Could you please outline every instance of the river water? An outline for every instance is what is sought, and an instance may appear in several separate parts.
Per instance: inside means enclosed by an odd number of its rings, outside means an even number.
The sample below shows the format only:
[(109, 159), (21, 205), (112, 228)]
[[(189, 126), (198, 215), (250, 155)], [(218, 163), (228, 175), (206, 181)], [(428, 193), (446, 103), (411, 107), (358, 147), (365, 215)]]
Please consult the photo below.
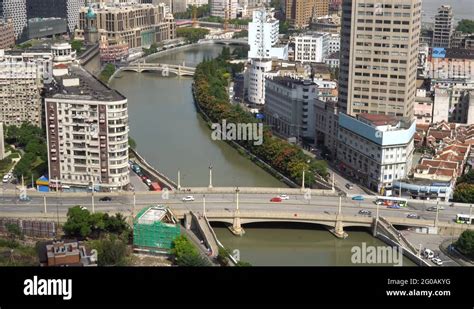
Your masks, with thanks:
[[(111, 82), (111, 86), (127, 96), (129, 104), (130, 135), (137, 141), (138, 151), (153, 165), (173, 179), (177, 178), (177, 170), (181, 170), (181, 186), (208, 186), (208, 165), (213, 164), (213, 186), (251, 186), (280, 187), (284, 185), (257, 166), (237, 153), (234, 149), (223, 142), (211, 141), (209, 128), (197, 113), (193, 104), (191, 89), (192, 80), (188, 78), (164, 77), (159, 73), (140, 73), (124, 72)], [(349, 231), (349, 238), (343, 240), (337, 239), (326, 230), (317, 228), (313, 225), (251, 225), (243, 226), (247, 233), (242, 237), (235, 237), (224, 227), (216, 226), (215, 230), (219, 239), (227, 248), (239, 250), (241, 259), (249, 262), (253, 265), (351, 265), (351, 248), (365, 243), (369, 246), (380, 246), (384, 245), (380, 240), (373, 238), (366, 230)], [(194, 66), (204, 59), (217, 56), (223, 47), (215, 45), (203, 45), (197, 47), (171, 53), (157, 58), (157, 62), (178, 64), (184, 62), (189, 66)], [(410, 261), (404, 258), (403, 265), (414, 265)]]

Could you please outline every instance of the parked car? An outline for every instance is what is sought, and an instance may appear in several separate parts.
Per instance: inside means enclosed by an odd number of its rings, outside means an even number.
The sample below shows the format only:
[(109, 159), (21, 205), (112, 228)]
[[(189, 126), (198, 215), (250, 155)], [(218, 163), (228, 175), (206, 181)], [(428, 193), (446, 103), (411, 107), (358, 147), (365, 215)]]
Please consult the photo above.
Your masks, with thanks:
[(193, 201), (195, 200), (193, 196), (185, 196), (187, 197), (183, 197), (182, 200), (184, 202), (189, 201)]
[(270, 202), (280, 202), (283, 200), (279, 197), (274, 197), (270, 199)]
[(285, 194), (282, 194), (277, 197), (281, 198), (281, 200), (289, 200), (289, 196)]
[(431, 261), (435, 264), (439, 266), (443, 265), (443, 261), (441, 259), (437, 258), (432, 258)]
[(420, 216), (419, 215), (414, 213), (411, 213), (407, 215), (407, 218), (414, 219), (420, 219)]
[(111, 201), (112, 200), (111, 197), (105, 196), (101, 198), (100, 197), (99, 201)]
[(364, 197), (359, 195), (357, 196), (352, 197), (352, 200), (359, 201), (363, 201), (364, 199)]
[(346, 188), (350, 190), (353, 189), (353, 185), (349, 183), (347, 183), (346, 186)]
[(360, 215), (371, 216), (372, 214), (372, 212), (368, 210), (364, 209), (363, 209), (358, 212)]
[(434, 258), (434, 253), (433, 251), (429, 249), (425, 249), (423, 252), (423, 256), (426, 258), (430, 259)]
[(13, 175), (10, 173), (8, 173), (4, 175), (3, 179), (3, 183), (7, 183), (8, 182), (12, 179)]

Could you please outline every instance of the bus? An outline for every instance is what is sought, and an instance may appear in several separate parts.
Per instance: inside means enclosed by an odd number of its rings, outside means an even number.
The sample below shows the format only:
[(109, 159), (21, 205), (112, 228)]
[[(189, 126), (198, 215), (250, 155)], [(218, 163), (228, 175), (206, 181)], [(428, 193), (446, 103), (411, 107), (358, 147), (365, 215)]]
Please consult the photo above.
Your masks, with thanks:
[(377, 196), (375, 202), (378, 205), (393, 206), (391, 205), (397, 204), (401, 207), (407, 207), (408, 205), (408, 200), (404, 198), (393, 197)]
[(474, 222), (474, 216), (471, 216), (463, 214), (457, 214), (456, 217), (456, 223), (463, 224), (473, 224)]

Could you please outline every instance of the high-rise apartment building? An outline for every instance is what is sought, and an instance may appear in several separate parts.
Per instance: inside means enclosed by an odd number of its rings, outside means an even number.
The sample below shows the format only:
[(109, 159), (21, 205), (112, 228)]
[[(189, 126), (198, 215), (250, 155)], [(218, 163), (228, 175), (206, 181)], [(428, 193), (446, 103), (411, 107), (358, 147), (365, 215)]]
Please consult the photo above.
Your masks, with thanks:
[(12, 19), (14, 28), (15, 39), (19, 38), (21, 34), (27, 26), (27, 19), (26, 0), (0, 0), (0, 17), (4, 19)]
[(14, 28), (13, 21), (10, 19), (6, 20), (0, 20), (0, 49), (5, 49), (10, 48), (15, 45), (15, 41)]
[(227, 18), (228, 19), (234, 19), (238, 16), (237, 15), (238, 0), (210, 0), (211, 16), (219, 17), (223, 19)]
[(340, 74), (339, 85), (340, 89), (339, 98), (339, 110), (352, 115), (368, 113), (391, 115), (412, 119), (414, 115), (414, 103), (416, 91), (417, 60), (419, 49), (419, 40), (421, 17), (421, 0), (389, 0), (381, 2), (377, 0), (349, 0), (343, 1)]
[(433, 35), (433, 42), (432, 40), (433, 47), (442, 47), (447, 48), (451, 47), (451, 40), (453, 33), (454, 29), (453, 24), (453, 11), (450, 5), (442, 5), (438, 10), (435, 16), (435, 21)]
[(328, 33), (308, 32), (294, 37), (293, 38), (295, 46), (295, 61), (302, 62), (324, 62), (325, 58), (329, 55), (329, 41), (332, 36)]
[(285, 14), (286, 12), (286, 19), (290, 24), (292, 26), (296, 28), (305, 28), (309, 26), (311, 22), (312, 18), (316, 18), (329, 15), (329, 4), (328, 0), (287, 0)]
[(41, 126), (42, 120), (42, 103), (41, 92), (44, 84), (51, 82), (52, 70), (52, 53), (40, 53), (13, 51), (5, 52), (0, 49), (0, 121), (7, 125), (14, 125), (19, 126), (24, 122), (37, 126)]
[(127, 99), (121, 94), (114, 90), (109, 88), (80, 67), (71, 66), (68, 72), (63, 72), (58, 76), (54, 76), (56, 83), (45, 91), (45, 103), (47, 134), (49, 177), (54, 184), (56, 179), (60, 185), (67, 185), (77, 187), (88, 187), (94, 185), (106, 190), (120, 190), (129, 184), (128, 161), (128, 106)]
[(249, 23), (248, 28), (248, 40), (250, 48), (248, 54), (248, 58), (277, 58), (283, 60), (288, 60), (288, 45), (278, 45), (279, 37), (279, 21), (273, 16), (273, 12), (268, 11), (264, 8), (261, 9), (253, 12), (253, 17), (252, 22)]

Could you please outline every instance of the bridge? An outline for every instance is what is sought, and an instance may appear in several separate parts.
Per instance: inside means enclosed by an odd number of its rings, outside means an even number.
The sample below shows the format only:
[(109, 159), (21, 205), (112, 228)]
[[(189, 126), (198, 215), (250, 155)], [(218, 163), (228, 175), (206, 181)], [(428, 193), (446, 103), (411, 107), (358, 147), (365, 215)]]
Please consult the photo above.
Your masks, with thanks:
[(149, 63), (140, 61), (130, 63), (126, 66), (120, 67), (115, 73), (122, 71), (131, 71), (139, 73), (147, 71), (150, 72), (154, 71), (158, 71), (162, 72), (163, 76), (167, 76), (167, 74), (172, 73), (179, 76), (193, 76), (195, 72), (195, 68), (182, 65), (167, 64), (159, 63)]
[(246, 38), (239, 38), (237, 39), (202, 39), (198, 42), (200, 43), (215, 44), (234, 45), (248, 45), (248, 39)]

